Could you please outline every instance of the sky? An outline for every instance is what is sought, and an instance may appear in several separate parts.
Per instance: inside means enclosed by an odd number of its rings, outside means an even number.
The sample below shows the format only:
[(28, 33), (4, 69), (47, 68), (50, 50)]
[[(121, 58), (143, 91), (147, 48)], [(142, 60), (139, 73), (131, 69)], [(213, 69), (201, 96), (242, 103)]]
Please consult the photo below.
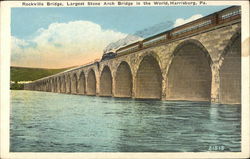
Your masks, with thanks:
[(210, 14), (228, 7), (229, 6), (222, 6), (176, 7), (170, 6), (172, 7), (90, 7), (60, 8), (12, 8), (11, 13), (11, 65), (14, 66), (26, 67), (45, 68), (62, 68), (83, 65), (97, 59), (101, 58), (104, 49), (109, 43), (114, 42), (138, 31), (152, 26), (156, 24), (168, 21), (172, 22), (173, 26), (170, 27), (175, 27)]

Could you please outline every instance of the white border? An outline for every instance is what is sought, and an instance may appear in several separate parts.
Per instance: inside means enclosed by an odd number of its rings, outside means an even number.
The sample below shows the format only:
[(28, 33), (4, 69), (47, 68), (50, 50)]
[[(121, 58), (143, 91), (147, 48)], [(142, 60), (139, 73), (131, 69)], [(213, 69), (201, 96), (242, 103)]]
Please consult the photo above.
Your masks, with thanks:
[[(12, 153), (9, 152), (9, 127), (10, 97), (9, 83), (10, 79), (10, 46), (11, 42), (10, 25), (10, 21), (11, 17), (10, 15), (10, 11), (12, 7), (22, 7), (22, 2), (10, 1), (1, 1), (1, 16), (0, 39), (1, 43), (0, 52), (0, 61), (1, 59), (0, 68), (0, 84), (1, 82), (0, 88), (1, 92), (0, 97), (1, 109), (1, 149), (0, 158), (15, 158), (19, 159), (23, 158), (27, 159), (32, 158), (42, 159), (43, 158), (73, 158), (71, 159), (80, 158), (107, 158), (111, 159), (118, 158), (182, 158), (245, 158), (250, 157), (249, 150), (250, 145), (249, 144), (249, 101), (249, 42), (249, 1), (206, 1), (207, 5), (241, 5), (242, 9), (242, 34), (241, 32), (242, 40), (242, 111), (242, 152), (195, 152), (173, 153)], [(56, 1), (55, 2), (65, 3), (68, 1)], [(44, 0), (40, 2), (46, 3)], [(25, 2), (31, 2), (30, 0)]]

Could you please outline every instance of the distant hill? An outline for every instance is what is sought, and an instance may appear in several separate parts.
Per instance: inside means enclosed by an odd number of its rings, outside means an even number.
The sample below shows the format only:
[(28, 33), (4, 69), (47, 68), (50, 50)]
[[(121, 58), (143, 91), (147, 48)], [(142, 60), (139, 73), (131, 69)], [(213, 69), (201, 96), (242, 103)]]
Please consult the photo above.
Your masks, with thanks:
[(10, 71), (11, 77), (10, 81), (32, 81), (48, 76), (59, 73), (60, 72), (64, 71), (71, 68), (54, 69), (35, 68), (20, 67), (11, 67)]

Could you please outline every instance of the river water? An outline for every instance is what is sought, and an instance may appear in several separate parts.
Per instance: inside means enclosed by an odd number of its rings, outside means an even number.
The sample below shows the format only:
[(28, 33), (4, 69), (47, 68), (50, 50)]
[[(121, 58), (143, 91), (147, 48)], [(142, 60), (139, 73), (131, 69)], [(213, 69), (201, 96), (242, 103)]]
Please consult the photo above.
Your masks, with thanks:
[(10, 151), (13, 152), (193, 152), (216, 151), (231, 151), (235, 152), (241, 150), (241, 105), (228, 105), (212, 104), (208, 102), (166, 101), (139, 100), (89, 96), (60, 94), (54, 93), (30, 91), (11, 91), (10, 134)]

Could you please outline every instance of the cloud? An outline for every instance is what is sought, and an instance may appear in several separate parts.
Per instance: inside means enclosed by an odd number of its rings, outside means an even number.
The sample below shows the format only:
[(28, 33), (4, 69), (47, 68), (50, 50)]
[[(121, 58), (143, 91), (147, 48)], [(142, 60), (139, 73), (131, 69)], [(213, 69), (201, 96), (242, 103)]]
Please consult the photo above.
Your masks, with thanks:
[(196, 14), (192, 16), (191, 17), (186, 19), (180, 18), (176, 19), (174, 26), (175, 27), (182, 25), (189, 22), (193, 21), (202, 17), (204, 17), (200, 14)]
[(11, 61), (13, 66), (40, 67), (55, 68), (59, 68), (80, 65), (94, 60), (101, 57), (105, 46), (112, 42), (116, 41), (127, 36), (125, 33), (117, 32), (112, 30), (108, 30), (102, 29), (100, 25), (89, 21), (74, 21), (66, 23), (51, 23), (47, 29), (41, 28), (34, 34), (35, 36), (30, 39), (19, 39), (13, 36), (12, 39), (11, 57)]

